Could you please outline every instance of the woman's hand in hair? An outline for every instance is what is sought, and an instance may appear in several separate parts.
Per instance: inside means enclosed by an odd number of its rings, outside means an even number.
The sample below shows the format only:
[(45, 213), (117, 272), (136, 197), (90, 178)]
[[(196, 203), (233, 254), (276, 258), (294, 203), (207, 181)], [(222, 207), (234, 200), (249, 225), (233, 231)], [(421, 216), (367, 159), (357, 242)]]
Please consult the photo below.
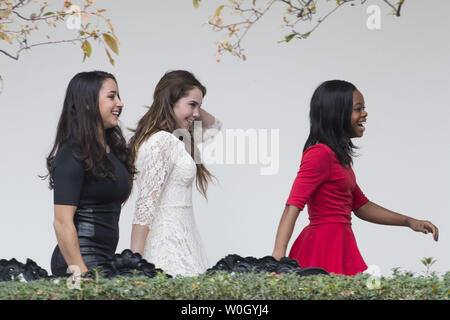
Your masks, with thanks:
[(199, 110), (200, 116), (198, 120), (202, 121), (202, 124), (203, 128), (207, 128), (211, 127), (214, 123), (215, 121), (215, 117), (203, 109), (200, 108)]
[(407, 226), (411, 228), (413, 230), (417, 232), (421, 232), (425, 234), (427, 234), (431, 232), (435, 241), (438, 241), (439, 233), (439, 232), (438, 228), (429, 221), (419, 220), (412, 218), (411, 218), (407, 220)]

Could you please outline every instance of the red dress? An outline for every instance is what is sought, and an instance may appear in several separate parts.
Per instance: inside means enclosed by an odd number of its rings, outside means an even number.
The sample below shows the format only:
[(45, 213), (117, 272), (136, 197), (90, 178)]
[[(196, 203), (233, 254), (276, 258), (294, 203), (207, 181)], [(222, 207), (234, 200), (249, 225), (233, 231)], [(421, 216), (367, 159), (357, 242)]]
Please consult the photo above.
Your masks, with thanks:
[(369, 201), (358, 187), (354, 173), (351, 167), (347, 168), (341, 165), (336, 155), (327, 145), (320, 143), (308, 148), (303, 154), (299, 171), (295, 180), (286, 204), (295, 206), (302, 210), (307, 203), (310, 224), (305, 227), (292, 246), (289, 257), (297, 260), (302, 268), (311, 267), (319, 267), (333, 273), (347, 275), (353, 275), (368, 269), (358, 249), (354, 235), (351, 228), (351, 212), (357, 209)]

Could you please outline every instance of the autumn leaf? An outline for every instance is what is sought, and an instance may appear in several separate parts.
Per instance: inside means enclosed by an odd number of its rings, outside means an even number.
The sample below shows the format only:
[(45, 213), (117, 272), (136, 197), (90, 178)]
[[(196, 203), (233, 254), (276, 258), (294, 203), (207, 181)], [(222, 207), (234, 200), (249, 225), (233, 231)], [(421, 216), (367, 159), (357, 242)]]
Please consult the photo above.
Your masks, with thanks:
[(193, 0), (193, 5), (195, 8), (199, 8), (199, 2), (202, 0)]
[(214, 17), (219, 16), (220, 16), (221, 12), (224, 7), (224, 5), (222, 5), (218, 7), (215, 12)]
[(12, 12), (12, 10), (8, 9), (3, 9), (1, 10), (0, 11), (0, 19), (5, 19), (9, 17), (9, 16)]
[(114, 66), (115, 64), (115, 62), (110, 53), (108, 49), (105, 47), (105, 50), (111, 64), (112, 65)]
[(0, 34), (0, 40), (5, 40), (10, 44), (12, 44), (12, 40), (8, 35), (7, 33), (3, 32), (1, 33)]
[(103, 36), (105, 42), (108, 46), (114, 53), (118, 55), (119, 53), (118, 43), (117, 38), (114, 37), (109, 34), (104, 33)]
[(92, 52), (92, 49), (91, 45), (88, 40), (85, 40), (82, 45), (82, 47), (81, 47), (85, 55), (83, 61), (87, 57), (85, 56), (90, 57)]

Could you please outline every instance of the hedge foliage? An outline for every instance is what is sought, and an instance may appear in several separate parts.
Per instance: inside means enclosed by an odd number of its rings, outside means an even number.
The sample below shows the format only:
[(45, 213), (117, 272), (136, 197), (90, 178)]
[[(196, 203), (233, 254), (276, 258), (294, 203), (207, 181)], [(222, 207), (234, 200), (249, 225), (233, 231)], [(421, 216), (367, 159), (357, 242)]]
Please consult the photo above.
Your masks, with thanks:
[(220, 300), (224, 299), (257, 300), (269, 300), (338, 299), (357, 299), (410, 300), (419, 299), (424, 300), (431, 299), (448, 300), (450, 289), (450, 272), (440, 276), (433, 272), (429, 274), (417, 276), (410, 272), (400, 271), (394, 268), (392, 276), (379, 278), (378, 286), (369, 288), (367, 283), (376, 283), (368, 274), (359, 274), (352, 277), (333, 274), (301, 277), (293, 273), (288, 273), (280, 275), (271, 275), (267, 273), (227, 273), (222, 271), (211, 274), (203, 274), (196, 277), (176, 277), (168, 279), (164, 275), (160, 274), (153, 278), (143, 277), (121, 277), (110, 280), (99, 276), (99, 271), (94, 279), (83, 278), (79, 284), (79, 289), (68, 286), (66, 278), (50, 279), (44, 279), (28, 282), (21, 282), (19, 278), (12, 281), (0, 282), (0, 300), (40, 300), (44, 299), (63, 300), (99, 299), (104, 300), (133, 300), (137, 299), (168, 300), (176, 299), (189, 300)]

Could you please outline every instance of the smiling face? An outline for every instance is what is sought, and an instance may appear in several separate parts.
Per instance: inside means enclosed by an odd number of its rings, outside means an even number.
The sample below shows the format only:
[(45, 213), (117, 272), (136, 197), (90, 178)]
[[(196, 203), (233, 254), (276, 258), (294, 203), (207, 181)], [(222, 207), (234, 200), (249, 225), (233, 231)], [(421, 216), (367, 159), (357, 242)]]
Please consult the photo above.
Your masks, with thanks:
[(121, 101), (119, 97), (118, 88), (116, 83), (113, 79), (107, 78), (109, 79), (104, 80), (101, 88), (99, 92), (99, 109), (105, 130), (106, 129), (112, 128), (118, 125), (118, 119), (123, 107), (123, 103)]
[(175, 120), (177, 124), (177, 129), (184, 129), (188, 130), (192, 126), (194, 121), (200, 117), (200, 107), (202, 103), (203, 99), (203, 95), (201, 90), (195, 87), (188, 92), (187, 96), (179, 99), (174, 105), (173, 109), (175, 116)]
[(354, 133), (349, 138), (362, 137), (365, 130), (364, 124), (367, 120), (368, 113), (365, 110), (365, 104), (363, 95), (356, 89), (353, 93), (353, 109), (351, 117), (351, 127)]

